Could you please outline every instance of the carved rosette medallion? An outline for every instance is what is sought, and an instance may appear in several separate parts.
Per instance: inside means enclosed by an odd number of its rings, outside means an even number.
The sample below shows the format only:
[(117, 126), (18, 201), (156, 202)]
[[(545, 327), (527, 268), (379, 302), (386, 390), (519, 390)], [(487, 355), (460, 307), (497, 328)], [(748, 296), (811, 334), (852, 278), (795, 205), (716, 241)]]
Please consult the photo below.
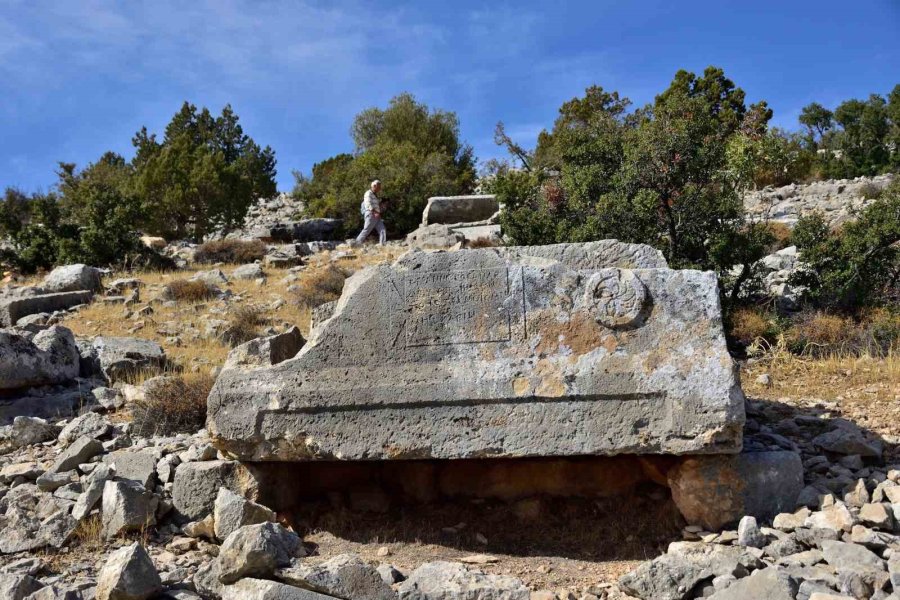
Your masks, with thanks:
[(586, 305), (599, 323), (611, 328), (624, 327), (633, 324), (642, 311), (646, 301), (647, 295), (645, 286), (631, 270), (625, 269), (605, 269), (601, 272), (593, 274), (586, 284)]

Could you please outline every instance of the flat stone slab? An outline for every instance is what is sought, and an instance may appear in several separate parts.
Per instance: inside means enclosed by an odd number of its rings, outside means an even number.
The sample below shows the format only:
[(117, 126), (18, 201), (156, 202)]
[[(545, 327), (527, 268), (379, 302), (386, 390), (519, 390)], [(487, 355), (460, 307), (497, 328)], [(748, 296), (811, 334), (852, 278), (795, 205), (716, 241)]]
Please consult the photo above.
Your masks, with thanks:
[(495, 195), (470, 195), (464, 196), (430, 197), (423, 212), (422, 225), (437, 224), (452, 224), (482, 221), (491, 218), (499, 209), (499, 204)]
[(208, 426), (218, 448), (248, 461), (356, 460), (638, 454), (734, 453), (741, 449), (745, 401), (725, 343), (715, 274), (666, 268), (660, 253), (646, 246), (604, 242), (427, 253), (412, 251), (393, 264), (368, 268), (349, 278), (332, 316), (318, 326), (297, 356), (272, 366), (224, 369), (210, 394)]
[(39, 313), (51, 313), (58, 310), (67, 309), (77, 305), (89, 303), (94, 293), (88, 289), (78, 291), (69, 291), (8, 298), (0, 298), (0, 327), (9, 327), (16, 324), (19, 319), (26, 316)]

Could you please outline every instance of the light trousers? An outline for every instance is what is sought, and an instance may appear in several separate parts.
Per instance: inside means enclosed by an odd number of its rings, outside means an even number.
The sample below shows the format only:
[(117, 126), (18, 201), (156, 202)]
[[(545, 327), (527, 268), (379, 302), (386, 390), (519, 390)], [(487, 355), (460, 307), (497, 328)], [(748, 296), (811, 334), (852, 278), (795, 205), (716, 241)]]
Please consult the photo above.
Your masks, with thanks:
[(386, 244), (387, 237), (386, 230), (383, 220), (368, 211), (365, 215), (364, 227), (356, 239), (356, 244), (362, 244), (371, 233), (373, 230), (377, 231), (379, 238), (379, 244), (383, 245)]

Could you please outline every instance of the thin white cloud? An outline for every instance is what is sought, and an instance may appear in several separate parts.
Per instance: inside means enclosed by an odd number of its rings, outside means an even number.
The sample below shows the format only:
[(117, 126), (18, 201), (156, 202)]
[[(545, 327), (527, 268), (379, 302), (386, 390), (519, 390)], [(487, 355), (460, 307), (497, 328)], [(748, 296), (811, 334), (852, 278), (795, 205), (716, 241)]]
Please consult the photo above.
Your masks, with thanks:
[[(240, 0), (187, 3), (168, 0), (154, 3), (57, 3), (39, 6), (15, 1), (0, 19), (2, 72), (11, 91), (21, 83), (28, 84), (25, 93), (58, 89), (87, 70), (90, 74), (104, 73), (125, 80), (165, 78), (187, 84), (211, 80), (236, 89), (266, 85), (281, 86), (306, 79), (319, 94), (334, 91), (337, 98), (345, 98), (351, 84), (361, 86), (370, 77), (392, 71), (414, 76), (422, 72), (430, 54), (429, 46), (443, 39), (440, 30), (427, 24), (407, 21), (404, 12), (378, 16), (362, 4), (341, 8), (321, 8), (303, 3), (252, 3)], [(36, 81), (34, 72), (53, 74)]]

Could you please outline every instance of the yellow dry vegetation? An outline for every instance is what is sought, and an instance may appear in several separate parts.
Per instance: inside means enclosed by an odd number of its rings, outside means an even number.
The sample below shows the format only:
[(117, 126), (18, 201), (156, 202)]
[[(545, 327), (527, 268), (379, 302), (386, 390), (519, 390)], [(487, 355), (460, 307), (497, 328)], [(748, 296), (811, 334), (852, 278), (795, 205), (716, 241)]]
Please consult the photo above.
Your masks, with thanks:
[[(167, 272), (153, 271), (118, 273), (113, 277), (132, 277), (141, 280), (140, 302), (127, 308), (122, 303), (109, 303), (100, 295), (88, 306), (67, 316), (61, 323), (79, 336), (121, 336), (146, 338), (160, 343), (175, 366), (187, 372), (207, 372), (223, 364), (231, 348), (229, 344), (214, 335), (206, 335), (205, 329), (212, 320), (224, 321), (226, 328), (233, 325), (246, 337), (246, 328), (255, 325), (248, 317), (255, 314), (266, 326), (281, 331), (295, 325), (308, 336), (312, 307), (299, 302), (298, 296), (322, 279), (322, 273), (337, 268), (348, 275), (366, 266), (394, 261), (404, 251), (402, 247), (383, 248), (372, 247), (351, 252), (346, 256), (332, 260), (333, 252), (324, 252), (310, 257), (305, 266), (293, 273), (290, 269), (264, 267), (266, 283), (230, 278), (235, 265), (194, 265), (188, 268)], [(229, 283), (220, 287), (233, 293), (231, 299), (191, 299), (167, 302), (158, 298), (168, 284), (189, 280), (196, 272), (219, 268), (229, 279)], [(152, 311), (141, 315), (139, 310), (149, 306)]]
[[(894, 350), (882, 356), (856, 355), (835, 352), (824, 356), (798, 356), (778, 347), (743, 369), (742, 382), (745, 393), (752, 397), (787, 402), (823, 400), (837, 404), (842, 413), (858, 423), (882, 435), (897, 436), (897, 423), (900, 419), (900, 355)], [(770, 375), (770, 385), (765, 385), (756, 380), (761, 373)]]

